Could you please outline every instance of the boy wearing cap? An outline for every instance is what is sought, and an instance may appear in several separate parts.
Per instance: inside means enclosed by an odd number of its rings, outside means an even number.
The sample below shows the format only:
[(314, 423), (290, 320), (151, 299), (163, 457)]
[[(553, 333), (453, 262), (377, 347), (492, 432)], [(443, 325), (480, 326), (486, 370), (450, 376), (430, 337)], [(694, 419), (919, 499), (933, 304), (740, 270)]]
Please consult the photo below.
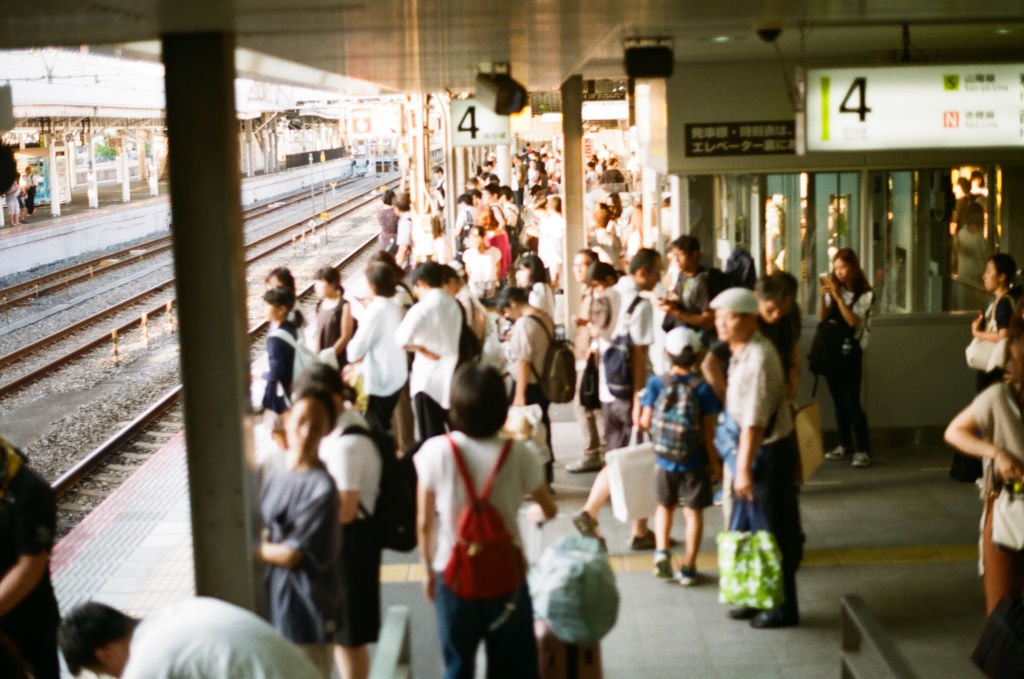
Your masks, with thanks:
[(749, 621), (755, 629), (787, 627), (798, 624), (799, 618), (795, 574), (802, 554), (802, 541), (794, 480), (798, 456), (791, 436), (793, 429), (792, 415), (787, 405), (787, 385), (778, 351), (758, 329), (758, 300), (750, 290), (733, 288), (720, 293), (710, 304), (716, 312), (716, 327), (719, 338), (728, 343), (731, 351), (725, 409), (739, 427), (736, 465), (732, 488), (738, 501), (757, 502), (765, 515), (770, 532), (775, 536), (781, 552), (785, 600), (781, 607), (765, 611), (744, 607), (729, 611), (730, 618)]
[[(668, 333), (665, 342), (665, 351), (671, 364), (668, 374), (662, 377), (654, 376), (648, 380), (641, 404), (640, 428), (658, 433), (669, 432), (664, 436), (655, 436), (657, 470), (655, 487), (658, 504), (655, 515), (655, 535), (654, 572), (658, 578), (675, 581), (685, 586), (694, 585), (697, 579), (696, 558), (703, 534), (703, 510), (712, 504), (712, 479), (721, 479), (721, 463), (714, 445), (715, 424), (720, 405), (711, 387), (692, 371), (700, 352), (700, 340), (696, 331), (679, 326)], [(674, 509), (679, 503), (682, 496), (686, 533), (684, 558), (674, 574), (669, 548)], [(672, 450), (659, 450), (666, 445)]]

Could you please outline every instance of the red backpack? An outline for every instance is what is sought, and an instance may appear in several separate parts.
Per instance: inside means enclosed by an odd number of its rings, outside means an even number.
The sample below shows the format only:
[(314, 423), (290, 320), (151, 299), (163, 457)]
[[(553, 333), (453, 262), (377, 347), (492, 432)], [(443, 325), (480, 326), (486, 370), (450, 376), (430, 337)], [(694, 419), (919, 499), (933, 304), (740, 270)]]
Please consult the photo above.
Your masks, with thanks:
[(462, 511), (457, 526), (455, 546), (444, 572), (444, 582), (459, 598), (467, 600), (483, 600), (509, 596), (517, 591), (524, 579), (525, 568), (522, 555), (498, 510), (488, 501), (496, 477), (508, 456), (513, 441), (506, 441), (480, 495), (476, 495), (473, 484), (456, 444), (449, 434), (448, 438), (459, 474), (464, 482), (470, 502)]

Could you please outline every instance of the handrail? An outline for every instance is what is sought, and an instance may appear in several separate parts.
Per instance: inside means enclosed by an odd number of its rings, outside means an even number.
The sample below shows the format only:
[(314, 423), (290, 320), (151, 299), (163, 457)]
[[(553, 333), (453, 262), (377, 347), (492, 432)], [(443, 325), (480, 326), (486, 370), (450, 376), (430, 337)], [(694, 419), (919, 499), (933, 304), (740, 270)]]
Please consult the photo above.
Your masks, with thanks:
[(920, 675), (913, 670), (903, 654), (860, 596), (848, 595), (841, 598), (841, 679), (920, 679)]
[(371, 666), (369, 679), (412, 679), (411, 658), (410, 619), (408, 606), (394, 605), (389, 607), (385, 615)]

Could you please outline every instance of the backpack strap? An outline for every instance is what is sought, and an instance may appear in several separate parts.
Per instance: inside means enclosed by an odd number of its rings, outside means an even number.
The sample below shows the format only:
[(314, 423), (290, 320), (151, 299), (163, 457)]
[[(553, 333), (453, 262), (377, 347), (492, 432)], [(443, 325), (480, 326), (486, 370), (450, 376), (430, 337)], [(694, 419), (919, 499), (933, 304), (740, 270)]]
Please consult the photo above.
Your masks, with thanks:
[(476, 493), (464, 461), (451, 434), (446, 435), (452, 450), (457, 469), (465, 485), (470, 501), (474, 505), (482, 501), (488, 501), (497, 475), (507, 458), (513, 441), (507, 438), (500, 452), (498, 459), (487, 479), (479, 497)]
[[(548, 352), (550, 349), (555, 340), (555, 336), (547, 330), (547, 328), (543, 321), (538, 317), (532, 314), (526, 316), (526, 318), (535, 320), (542, 328), (549, 341)], [(532, 371), (538, 385), (542, 384), (542, 379), (534, 365), (532, 360), (529, 361), (531, 371)], [(547, 350), (545, 353), (545, 369), (547, 369)]]

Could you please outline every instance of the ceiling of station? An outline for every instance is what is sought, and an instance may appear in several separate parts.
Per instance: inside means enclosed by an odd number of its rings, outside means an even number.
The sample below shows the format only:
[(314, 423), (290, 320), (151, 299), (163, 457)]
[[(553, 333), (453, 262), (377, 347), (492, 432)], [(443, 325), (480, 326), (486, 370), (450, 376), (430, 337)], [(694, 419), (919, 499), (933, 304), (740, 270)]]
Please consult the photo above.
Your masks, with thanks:
[(489, 3), (472, 0), (75, 0), (36, 0), (30, 3), (9, 3), (0, 17), (0, 48), (121, 43), (157, 39), (162, 32), (222, 30), (235, 32), (239, 46), (329, 73), (361, 79), (403, 91), (469, 90), (480, 62), (510, 62), (513, 76), (534, 91), (555, 89), (564, 78), (576, 72), (589, 77), (621, 77), (622, 40), (631, 37), (672, 37), (678, 62), (776, 58), (773, 47), (757, 38), (755, 27), (770, 25), (784, 29), (777, 43), (786, 61), (881, 63), (899, 61), (904, 51), (901, 24), (910, 23), (910, 56), (913, 61), (1019, 60), (1024, 48), (1024, 5), (1018, 0), (817, 0), (730, 0), (714, 3), (703, 0), (517, 0)]

